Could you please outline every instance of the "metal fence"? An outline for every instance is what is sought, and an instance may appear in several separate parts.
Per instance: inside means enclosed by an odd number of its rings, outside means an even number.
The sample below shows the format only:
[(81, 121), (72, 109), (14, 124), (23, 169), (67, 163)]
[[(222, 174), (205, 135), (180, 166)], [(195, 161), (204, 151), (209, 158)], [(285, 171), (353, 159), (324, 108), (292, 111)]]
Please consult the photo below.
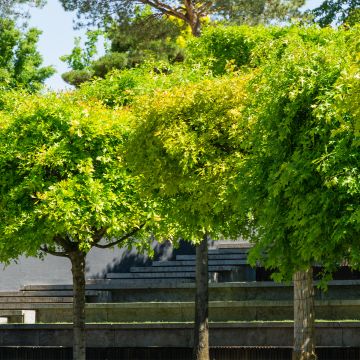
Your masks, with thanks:
[[(87, 351), (87, 360), (190, 360), (192, 351), (188, 348), (89, 348)], [(291, 359), (291, 348), (254, 348), (240, 348), (226, 348), (211, 348), (211, 360), (287, 360)], [(0, 360), (72, 360), (72, 350), (68, 348), (10, 347), (0, 347)], [(316, 350), (320, 360), (360, 360), (360, 348), (321, 348)]]

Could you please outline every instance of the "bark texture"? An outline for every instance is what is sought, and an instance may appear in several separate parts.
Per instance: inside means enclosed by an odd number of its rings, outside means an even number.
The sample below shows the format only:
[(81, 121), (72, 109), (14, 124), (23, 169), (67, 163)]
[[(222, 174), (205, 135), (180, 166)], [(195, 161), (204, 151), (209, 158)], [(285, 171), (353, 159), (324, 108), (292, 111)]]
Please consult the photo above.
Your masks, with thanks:
[(74, 251), (69, 256), (72, 265), (73, 287), (73, 329), (74, 333), (73, 350), (73, 360), (86, 360), (86, 344), (85, 321), (85, 254), (80, 251)]
[(200, 35), (200, 25), (201, 27), (200, 20), (200, 14), (197, 12), (196, 7), (193, 1), (194, 0), (185, 0), (184, 3), (186, 10), (186, 17), (187, 21), (191, 28), (192, 33), (195, 37), (199, 37)]
[(194, 337), (193, 360), (209, 360), (209, 338), (208, 315), (208, 237), (207, 234), (196, 248), (196, 288), (195, 311)]
[(314, 337), (315, 333), (314, 325), (315, 321), (314, 295), (313, 276), (312, 268), (307, 269), (309, 270), (296, 272), (293, 276), (294, 288), (294, 343), (292, 360), (316, 360), (317, 358), (315, 352), (315, 341)]

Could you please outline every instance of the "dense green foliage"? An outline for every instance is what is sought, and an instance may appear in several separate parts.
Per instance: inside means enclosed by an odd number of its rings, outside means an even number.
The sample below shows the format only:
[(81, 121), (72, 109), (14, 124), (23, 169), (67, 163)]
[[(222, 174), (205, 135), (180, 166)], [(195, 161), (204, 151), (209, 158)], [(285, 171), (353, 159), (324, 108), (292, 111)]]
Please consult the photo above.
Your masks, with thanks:
[[(358, 267), (359, 207), (359, 65), (358, 50), (359, 29), (345, 30), (288, 27), (266, 29), (222, 28), (204, 32), (204, 39), (195, 40), (196, 47), (194, 58), (204, 49), (213, 51), (210, 67), (218, 63), (218, 74), (229, 72), (221, 80), (215, 78), (198, 84), (182, 86), (142, 97), (134, 102), (135, 112), (139, 122), (132, 145), (139, 168), (145, 174), (146, 184), (170, 206), (166, 210), (170, 223), (179, 221), (178, 225), (188, 238), (197, 237), (190, 232), (199, 229), (216, 237), (222, 233), (234, 236), (236, 231), (254, 242), (253, 261), (261, 259), (264, 265), (278, 271), (281, 278), (289, 278), (297, 270), (305, 269), (315, 262), (322, 263), (326, 272), (331, 272), (346, 258), (353, 266)], [(239, 34), (232, 43), (230, 33)]]
[[(63, 244), (65, 240), (71, 243), (74, 248), (86, 253), (93, 246), (98, 246), (99, 240), (110, 242), (142, 227), (146, 222), (150, 223), (153, 215), (149, 202), (140, 196), (138, 177), (132, 176), (124, 165), (123, 158), (123, 147), (131, 118), (127, 113), (108, 110), (98, 102), (84, 103), (69, 95), (23, 96), (9, 98), (1, 115), (2, 126), (0, 137), (1, 148), (0, 152), (1, 192), (0, 216), (1, 252), (2, 257), (23, 252), (34, 255), (39, 251), (40, 245), (45, 244), (47, 249), (69, 251)], [(123, 247), (134, 243), (134, 239), (130, 237), (121, 242)], [(147, 246), (147, 240), (143, 242), (137, 241), (135, 245), (140, 247)], [(140, 232), (136, 239), (141, 239)]]
[(222, 80), (207, 80), (175, 89), (160, 91), (154, 96), (141, 97), (141, 101), (137, 103), (136, 114), (138, 121), (137, 129), (132, 140), (132, 162), (138, 165), (138, 169), (144, 176), (147, 188), (163, 201), (168, 226), (176, 226), (178, 235), (197, 243), (205, 233), (216, 239), (223, 235), (230, 236), (239, 233), (238, 219), (232, 212), (229, 203), (229, 194), (236, 164), (242, 159), (242, 142), (245, 132), (238, 120), (237, 115), (243, 105), (245, 99), (244, 86), (248, 77), (236, 77)]
[(0, 91), (23, 88), (31, 92), (35, 92), (41, 88), (45, 80), (54, 73), (53, 67), (41, 67), (42, 63), (42, 58), (36, 47), (39, 36), (41, 32), (35, 29), (31, 29), (23, 33), (17, 29), (15, 23), (11, 20), (2, 18), (0, 21)]
[(170, 65), (167, 63), (154, 63), (150, 62), (134, 69), (126, 69), (122, 71), (115, 70), (106, 75), (105, 79), (96, 79), (93, 81), (82, 84), (75, 95), (85, 101), (98, 100), (111, 107), (127, 106), (135, 102), (141, 101), (141, 95), (154, 94), (159, 90), (171, 89), (182, 84), (191, 83), (195, 83), (203, 79), (212, 77), (206, 68), (196, 67), (190, 68), (183, 65)]
[(281, 27), (269, 27), (259, 26), (255, 27), (243, 26), (219, 26), (206, 28), (200, 38), (192, 39), (187, 46), (187, 62), (189, 65), (198, 63), (208, 68), (216, 75), (222, 75), (228, 72), (241, 69), (257, 67), (267, 57), (262, 48), (265, 44), (270, 44), (277, 39), (287, 34), (289, 28)]
[[(356, 124), (359, 120), (354, 79), (359, 73), (359, 62), (356, 54), (359, 44), (359, 28), (349, 31), (328, 29), (320, 30), (315, 28), (294, 30), (266, 47), (267, 60), (249, 86), (250, 102), (244, 114), (252, 125), (249, 140), (252, 147), (251, 154), (242, 165), (242, 172), (246, 176), (239, 175), (239, 196), (238, 200), (241, 210), (247, 210), (253, 227), (252, 240), (255, 244), (253, 261), (261, 258), (265, 265), (280, 271), (280, 276), (287, 278), (297, 270), (305, 269), (315, 262), (322, 264), (329, 273), (346, 258), (354, 265), (358, 266), (358, 241), (360, 229), (359, 206), (360, 154)], [(348, 95), (355, 103), (349, 103)]]
[[(3, 115), (5, 127), (2, 131), (2, 141), (6, 144), (1, 151), (2, 186), (4, 218), (2, 231), (12, 242), (16, 235), (29, 233), (38, 248), (37, 237), (50, 244), (55, 235), (50, 228), (69, 234), (85, 249), (90, 248), (94, 230), (104, 229), (109, 236), (118, 236), (153, 216), (142, 205), (144, 193), (151, 194), (170, 236), (182, 236), (197, 242), (205, 232), (213, 237), (242, 235), (250, 236), (255, 245), (253, 260), (261, 258), (264, 265), (280, 271), (283, 277), (319, 261), (330, 271), (345, 258), (357, 268), (359, 250), (356, 243), (359, 233), (359, 55), (359, 27), (348, 29), (255, 27), (222, 27), (205, 30), (203, 36), (190, 42), (188, 63), (159, 67), (151, 62), (135, 68), (111, 72), (101, 79), (84, 84), (70, 96), (27, 97), (22, 105), (18, 99), (10, 100)], [(142, 180), (130, 173), (123, 156), (128, 132), (132, 133), (129, 158)], [(99, 200), (107, 211), (91, 212)], [(106, 153), (110, 156), (103, 164), (98, 153)], [(132, 205), (128, 208), (121, 202), (113, 204), (117, 197)], [(91, 196), (87, 194), (94, 184), (99, 187)]]

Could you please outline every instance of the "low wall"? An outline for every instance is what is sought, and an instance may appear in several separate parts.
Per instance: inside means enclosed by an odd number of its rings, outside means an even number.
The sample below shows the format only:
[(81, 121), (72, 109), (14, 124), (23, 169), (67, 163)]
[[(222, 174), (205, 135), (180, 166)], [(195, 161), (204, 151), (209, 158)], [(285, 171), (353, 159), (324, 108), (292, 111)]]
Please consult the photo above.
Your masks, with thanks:
[[(179, 283), (173, 282), (171, 287), (168, 282), (164, 281), (136, 283), (123, 281), (123, 282), (105, 284), (106, 282), (96, 285), (88, 285), (89, 289), (93, 287), (98, 290), (102, 288), (107, 290), (110, 296), (109, 300), (114, 302), (149, 301), (192, 301), (195, 296), (195, 283)], [(209, 298), (213, 301), (222, 301), (226, 300), (230, 301), (269, 300), (293, 300), (293, 288), (292, 284), (286, 283), (276, 283), (269, 281), (254, 282), (209, 283)], [(335, 280), (329, 282), (327, 292), (315, 287), (315, 300), (353, 300), (360, 299), (360, 280)]]
[[(148, 303), (99, 303), (86, 305), (86, 322), (191, 322), (194, 318), (194, 302), (170, 303)], [(221, 301), (209, 303), (209, 317), (210, 321), (218, 322), (235, 321), (270, 321), (293, 320), (293, 301)], [(316, 318), (328, 320), (342, 320), (346, 319), (355, 320), (360, 320), (360, 300), (330, 300), (328, 301), (316, 301), (315, 306)], [(68, 322), (72, 322), (72, 304), (44, 305), (35, 306), (36, 304), (31, 307), (36, 309), (36, 322), (45, 323)]]
[[(87, 343), (89, 347), (99, 348), (108, 347), (185, 347), (192, 347), (192, 324), (94, 324), (87, 326)], [(293, 342), (293, 323), (278, 323), (274, 322), (268, 323), (260, 322), (258, 323), (216, 323), (210, 324), (210, 343), (211, 347), (261, 346), (291, 347)], [(73, 338), (72, 326), (64, 324), (38, 324), (36, 325), (0, 325), (0, 347), (9, 346), (32, 346), (71, 347)], [(332, 322), (316, 323), (316, 345), (322, 347), (359, 347), (360, 323)]]

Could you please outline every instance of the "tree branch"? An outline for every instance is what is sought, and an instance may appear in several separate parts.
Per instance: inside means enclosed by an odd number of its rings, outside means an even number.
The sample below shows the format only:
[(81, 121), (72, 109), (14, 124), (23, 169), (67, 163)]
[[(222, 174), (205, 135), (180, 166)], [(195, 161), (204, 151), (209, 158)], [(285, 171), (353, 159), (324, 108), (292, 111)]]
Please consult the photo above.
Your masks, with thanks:
[(144, 4), (149, 5), (154, 8), (158, 10), (164, 14), (171, 15), (177, 18), (179, 18), (187, 22), (187, 19), (185, 15), (168, 5), (160, 1), (156, 0), (138, 0)]
[(201, 16), (207, 15), (209, 14), (208, 10), (210, 9), (213, 4), (213, 2), (211, 1), (207, 1), (209, 2), (204, 2), (198, 9), (198, 14)]
[(63, 257), (67, 257), (69, 256), (67, 252), (61, 252), (53, 251), (49, 249), (48, 248), (46, 245), (42, 247), (41, 245), (40, 250), (48, 254), (50, 254), (54, 256)]
[(61, 246), (65, 251), (67, 253), (68, 253), (75, 250), (75, 248), (74, 244), (71, 240), (64, 238), (60, 236), (54, 236), (54, 242)]
[(97, 244), (103, 237), (105, 234), (107, 230), (106, 228), (102, 228), (96, 232), (95, 233), (94, 237), (93, 238), (93, 244)]
[(103, 249), (112, 247), (131, 237), (132, 236), (142, 229), (145, 225), (145, 223), (144, 223), (139, 226), (140, 227), (135, 228), (131, 231), (128, 233), (124, 235), (119, 239), (113, 242), (106, 244), (102, 245), (97, 243), (94, 244), (94, 248), (95, 247)]

